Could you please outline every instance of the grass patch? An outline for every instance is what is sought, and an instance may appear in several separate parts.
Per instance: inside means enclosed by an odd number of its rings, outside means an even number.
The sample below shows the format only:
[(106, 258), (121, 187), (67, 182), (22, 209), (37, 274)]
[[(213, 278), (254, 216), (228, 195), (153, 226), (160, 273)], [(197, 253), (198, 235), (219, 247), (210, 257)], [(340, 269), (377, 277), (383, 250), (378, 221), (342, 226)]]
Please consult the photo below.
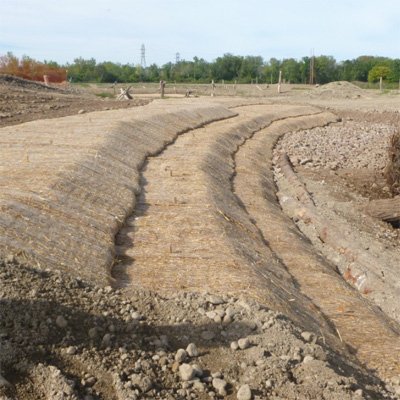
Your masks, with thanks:
[[(373, 89), (378, 90), (380, 89), (379, 82), (374, 83), (354, 81), (355, 82), (351, 82), (362, 89)], [(383, 82), (383, 90), (398, 90), (399, 88), (399, 83), (395, 82)]]
[(311, 90), (314, 86), (309, 85), (311, 86), (307, 87), (292, 87), (291, 90), (298, 91), (306, 91)]
[(77, 86), (86, 87), (90, 87), (90, 84), (89, 83), (81, 82), (73, 82), (72, 84)]
[(96, 93), (95, 95), (102, 98), (113, 98), (115, 97), (114, 94), (106, 92), (102, 92), (100, 93)]

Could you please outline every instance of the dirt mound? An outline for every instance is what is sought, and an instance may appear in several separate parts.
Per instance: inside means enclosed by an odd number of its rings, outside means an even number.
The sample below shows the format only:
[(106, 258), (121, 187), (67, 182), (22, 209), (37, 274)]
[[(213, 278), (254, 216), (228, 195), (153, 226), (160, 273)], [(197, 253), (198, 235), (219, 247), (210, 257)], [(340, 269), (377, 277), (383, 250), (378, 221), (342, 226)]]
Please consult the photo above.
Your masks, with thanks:
[(339, 81), (335, 82), (332, 82), (318, 87), (309, 92), (311, 97), (332, 98), (347, 98), (352, 99), (359, 98), (364, 96), (364, 91), (355, 85), (349, 82), (345, 81)]
[(64, 93), (66, 91), (53, 86), (46, 86), (46, 85), (36, 81), (33, 81), (14, 76), (12, 75), (0, 74), (0, 84), (6, 84), (12, 88), (16, 87), (20, 89), (28, 89), (41, 91), (56, 92)]
[(202, 399), (217, 398), (236, 399), (238, 391), (250, 391), (255, 399), (276, 399), (323, 398), (329, 400), (382, 399), (394, 398), (374, 376), (341, 358), (324, 345), (322, 338), (309, 332), (302, 331), (281, 315), (245, 298), (191, 293), (180, 293), (167, 298), (150, 291), (133, 291), (128, 298), (108, 287), (101, 288), (55, 271), (42, 271), (24, 267), (10, 260), (0, 263), (0, 305), (2, 311), (0, 315), (0, 398), (25, 400), (40, 399), (61, 399), (65, 400), (90, 399), (118, 400), (135, 399)]
[(8, 75), (0, 75), (0, 127), (8, 126), (39, 119), (55, 118), (60, 117), (93, 111), (126, 108), (130, 108), (150, 103), (149, 99), (135, 99), (128, 101), (117, 101), (113, 99), (102, 99), (98, 97), (71, 86), (61, 89), (53, 86), (49, 87), (39, 83)]

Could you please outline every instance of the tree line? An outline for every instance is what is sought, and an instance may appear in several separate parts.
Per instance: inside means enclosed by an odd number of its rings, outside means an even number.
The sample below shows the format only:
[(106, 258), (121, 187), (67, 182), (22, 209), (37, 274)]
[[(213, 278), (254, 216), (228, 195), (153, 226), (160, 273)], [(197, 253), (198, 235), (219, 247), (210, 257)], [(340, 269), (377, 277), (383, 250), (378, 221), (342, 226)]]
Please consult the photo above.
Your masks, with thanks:
[[(9, 53), (0, 57), (0, 73), (9, 73), (29, 79), (40, 79), (40, 74), (47, 71), (55, 76), (59, 73), (62, 77), (74, 82), (97, 82), (101, 83), (126, 82), (157, 82), (161, 80), (178, 82), (208, 83), (213, 80), (217, 83), (221, 81), (243, 83), (278, 83), (280, 70), (285, 83), (302, 83), (323, 84), (334, 81), (343, 80), (349, 81), (372, 82), (378, 81), (381, 77), (388, 82), (400, 82), (400, 59), (371, 56), (361, 56), (357, 58), (338, 62), (334, 57), (322, 55), (314, 57), (304, 57), (300, 59), (289, 58), (280, 60), (273, 58), (266, 60), (259, 56), (239, 56), (228, 53), (210, 62), (196, 56), (190, 61), (183, 60), (175, 63), (170, 62), (160, 66), (154, 64), (144, 67), (132, 63), (124, 64), (107, 61), (98, 63), (95, 59), (76, 58), (73, 63), (62, 64), (52, 61), (39, 62), (26, 56), (20, 59)], [(313, 81), (309, 82), (312, 75)]]
[(37, 81), (43, 81), (45, 75), (47, 75), (49, 82), (64, 82), (67, 78), (66, 70), (56, 63), (39, 62), (27, 56), (20, 58), (16, 57), (10, 52), (5, 55), (0, 55), (0, 74), (5, 74), (17, 76), (26, 79)]

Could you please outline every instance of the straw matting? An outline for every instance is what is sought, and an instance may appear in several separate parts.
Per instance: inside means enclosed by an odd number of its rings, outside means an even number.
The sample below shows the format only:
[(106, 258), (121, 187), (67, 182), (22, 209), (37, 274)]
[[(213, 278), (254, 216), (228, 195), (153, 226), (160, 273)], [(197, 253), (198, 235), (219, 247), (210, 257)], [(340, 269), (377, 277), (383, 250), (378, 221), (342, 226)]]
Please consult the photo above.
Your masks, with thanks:
[(196, 102), (181, 103), (177, 105), (172, 102), (156, 102), (141, 108), (93, 113), (51, 120), (38, 121), (7, 128), (0, 129), (0, 253), (4, 255), (13, 254), (29, 264), (39, 264), (46, 267), (62, 269), (97, 282), (106, 283), (110, 277), (109, 270), (114, 261), (114, 236), (135, 206), (135, 197), (139, 190), (139, 169), (148, 155), (157, 153), (181, 133), (213, 121), (234, 116), (233, 112), (224, 107)]

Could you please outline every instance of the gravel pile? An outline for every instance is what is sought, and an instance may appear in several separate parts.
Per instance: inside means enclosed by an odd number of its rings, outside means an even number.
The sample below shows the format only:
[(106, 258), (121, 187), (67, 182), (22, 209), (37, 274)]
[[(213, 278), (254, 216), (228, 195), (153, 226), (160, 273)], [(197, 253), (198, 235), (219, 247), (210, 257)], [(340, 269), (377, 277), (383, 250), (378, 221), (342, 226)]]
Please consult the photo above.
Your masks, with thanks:
[(378, 171), (382, 171), (385, 167), (387, 160), (387, 149), (389, 140), (395, 129), (393, 126), (380, 123), (366, 123), (350, 121), (345, 121), (335, 125), (309, 130), (294, 132), (284, 136), (281, 142), (281, 146), (288, 154), (292, 163), (296, 165), (315, 168), (325, 168), (334, 170), (339, 169), (369, 169)]
[(292, 399), (307, 398), (330, 399), (368, 399), (393, 398), (378, 380), (349, 361), (345, 361), (325, 347), (323, 338), (312, 332), (302, 331), (283, 316), (260, 305), (242, 298), (206, 294), (184, 293), (166, 299), (152, 292), (136, 291), (126, 298), (119, 290), (94, 286), (83, 281), (54, 272), (37, 270), (17, 265), (10, 256), (7, 261), (0, 262), (0, 300), (1, 304), (0, 325), (0, 399), (86, 399), (222, 399)]

